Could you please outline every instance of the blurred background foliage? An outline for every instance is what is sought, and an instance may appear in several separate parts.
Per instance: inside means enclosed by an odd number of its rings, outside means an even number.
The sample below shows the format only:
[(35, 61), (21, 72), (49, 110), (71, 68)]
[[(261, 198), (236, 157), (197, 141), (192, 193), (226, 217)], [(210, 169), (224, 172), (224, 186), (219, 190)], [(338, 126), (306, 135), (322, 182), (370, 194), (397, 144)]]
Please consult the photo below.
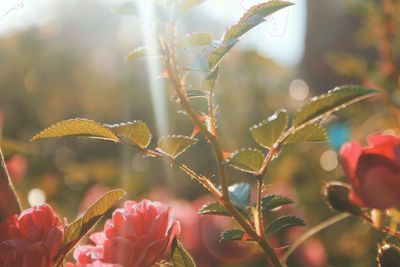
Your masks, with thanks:
[[(4, 34), (0, 38), (0, 107), (3, 136), (1, 144), (5, 151), (9, 167), (24, 208), (46, 201), (71, 222), (80, 211), (108, 189), (123, 186), (128, 192), (128, 198), (138, 200), (146, 197), (173, 203), (198, 206), (205, 191), (189, 178), (165, 163), (144, 158), (131, 148), (107, 142), (71, 138), (30, 143), (30, 138), (40, 130), (57, 121), (77, 117), (84, 117), (106, 123), (118, 123), (137, 119), (146, 121), (157, 137), (157, 130), (144, 61), (124, 62), (125, 55), (135, 47), (141, 45), (140, 19), (133, 20), (129, 29), (117, 31), (120, 17), (110, 11), (110, 5), (94, 1), (67, 1), (53, 6), (57, 16), (49, 22)], [(310, 0), (307, 4), (307, 23), (303, 57), (298, 64), (290, 66), (281, 65), (258, 51), (250, 49), (234, 49), (224, 61), (216, 90), (218, 109), (218, 125), (224, 150), (232, 152), (243, 147), (256, 147), (248, 131), (249, 127), (265, 118), (281, 107), (293, 112), (313, 96), (345, 83), (357, 83), (380, 89), (386, 92), (382, 97), (357, 104), (338, 113), (327, 121), (331, 141), (327, 144), (300, 144), (289, 147), (273, 165), (265, 178), (268, 192), (280, 193), (296, 199), (290, 211), (302, 216), (309, 227), (335, 215), (327, 206), (320, 192), (324, 182), (334, 180), (346, 181), (335, 156), (340, 144), (351, 139), (364, 140), (369, 133), (380, 131), (398, 131), (398, 107), (400, 102), (398, 61), (399, 51), (400, 4), (395, 1), (350, 1)], [(382, 239), (382, 235), (355, 219), (348, 219), (315, 236), (290, 259), (289, 266), (309, 266), (354, 267), (376, 266), (376, 243)], [(212, 153), (202, 138), (201, 143), (188, 151), (182, 160), (203, 174), (210, 175), (215, 172)], [(192, 127), (187, 118), (178, 112), (180, 107), (170, 99), (171, 91), (167, 86), (168, 133), (191, 135)], [(197, 30), (210, 30), (216, 36), (221, 36), (226, 25), (214, 19), (209, 20), (194, 9), (182, 22), (186, 32)], [(222, 266), (231, 255), (221, 257), (212, 246), (207, 246), (215, 260), (199, 266)], [(277, 244), (285, 245), (293, 241), (302, 231), (293, 231), (277, 237)], [(244, 174), (230, 169), (231, 182), (241, 181), (254, 182)], [(241, 265), (229, 262), (224, 266), (264, 266), (255, 252), (255, 259)], [(129, 32), (129, 41), (121, 37), (121, 31)], [(197, 78), (195, 74), (188, 78), (195, 84)]]

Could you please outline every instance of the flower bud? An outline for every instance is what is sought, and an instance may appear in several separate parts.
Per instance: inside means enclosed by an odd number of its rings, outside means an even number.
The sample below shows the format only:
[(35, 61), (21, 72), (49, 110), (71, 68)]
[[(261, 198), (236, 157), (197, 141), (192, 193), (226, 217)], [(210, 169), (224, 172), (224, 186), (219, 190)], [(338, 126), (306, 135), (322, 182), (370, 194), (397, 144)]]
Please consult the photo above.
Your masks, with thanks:
[(350, 187), (346, 184), (338, 182), (330, 182), (325, 185), (323, 190), (327, 201), (330, 207), (334, 210), (341, 212), (346, 212), (350, 213), (354, 215), (361, 215), (361, 209), (349, 200)]
[(379, 266), (382, 267), (389, 267), (400, 266), (400, 249), (394, 245), (390, 244), (383, 244), (378, 250), (378, 258)]

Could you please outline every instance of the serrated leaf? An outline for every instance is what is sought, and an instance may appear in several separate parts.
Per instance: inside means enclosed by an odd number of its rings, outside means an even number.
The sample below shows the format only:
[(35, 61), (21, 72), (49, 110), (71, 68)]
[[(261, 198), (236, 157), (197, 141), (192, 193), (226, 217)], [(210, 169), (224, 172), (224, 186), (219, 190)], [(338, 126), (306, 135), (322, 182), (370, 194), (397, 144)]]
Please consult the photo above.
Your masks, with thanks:
[(272, 148), (274, 144), (286, 129), (288, 125), (288, 118), (289, 120), (288, 114), (286, 110), (278, 110), (271, 116), (266, 120), (255, 125), (250, 128), (250, 132), (255, 141), (261, 146), (265, 148)]
[(244, 210), (246, 209), (246, 208), (250, 203), (251, 191), (250, 193), (251, 186), (247, 183), (238, 183), (231, 185), (228, 189), (230, 198), (234, 205)]
[(207, 215), (205, 214), (212, 215), (216, 215), (227, 216), (231, 217), (231, 215), (222, 205), (217, 202), (211, 202), (213, 203), (209, 203), (202, 206), (198, 213), (198, 214), (203, 215)]
[(81, 217), (70, 224), (66, 226), (63, 246), (59, 254), (64, 255), (68, 253), (79, 241), (102, 217), (115, 203), (123, 197), (127, 193), (122, 189), (117, 189), (108, 192), (101, 197), (87, 209), (87, 210)]
[(158, 150), (168, 155), (173, 158), (175, 158), (184, 152), (191, 146), (197, 143), (198, 139), (185, 136), (177, 135), (179, 136), (170, 136), (162, 138), (159, 139), (158, 144)]
[(328, 141), (329, 137), (326, 128), (319, 124), (309, 124), (302, 128), (293, 132), (288, 136), (284, 142), (284, 144), (289, 144), (303, 141), (318, 142), (323, 142)]
[(151, 141), (151, 134), (150, 130), (147, 125), (147, 124), (141, 121), (133, 121), (135, 122), (130, 122), (112, 125), (104, 125), (108, 128), (120, 139), (120, 141), (131, 145), (135, 145), (143, 149), (149, 145)]
[(301, 226), (305, 226), (305, 224), (303, 220), (297, 217), (293, 216), (281, 216), (273, 221), (271, 224), (269, 224), (265, 230), (265, 234), (268, 236), (273, 234), (277, 232), (290, 227)]
[(233, 229), (231, 230), (227, 230), (221, 233), (220, 237), (220, 241), (226, 241), (243, 240), (243, 236), (245, 235), (245, 232), (241, 230), (237, 229)]
[(216, 81), (218, 77), (219, 71), (219, 67), (216, 67), (214, 71), (207, 75), (203, 82), (202, 83), (202, 88), (205, 90), (209, 91), (213, 91), (216, 83)]
[(225, 161), (227, 163), (238, 170), (254, 174), (257, 174), (260, 170), (263, 164), (265, 156), (264, 155), (260, 150), (256, 149), (250, 149), (246, 150), (242, 150), (234, 153)]
[(229, 28), (224, 37), (224, 43), (227, 43), (233, 40), (235, 40), (254, 27), (263, 22), (265, 17), (279, 10), (288, 6), (293, 5), (293, 3), (283, 1), (273, 0), (275, 1), (270, 1), (256, 5), (252, 7), (247, 11), (245, 13), (241, 18), (238, 23)]
[(148, 56), (160, 56), (157, 51), (157, 49), (145, 47), (138, 47), (136, 48), (130, 52), (128, 54), (125, 59), (126, 61), (130, 61), (142, 58)]
[(213, 40), (213, 36), (209, 33), (205, 32), (195, 32), (188, 35), (187, 35), (181, 40), (180, 45), (183, 46), (204, 46), (211, 45)]
[(193, 259), (186, 249), (183, 246), (175, 237), (171, 245), (171, 259), (173, 266), (174, 267), (196, 267), (196, 265)]
[(201, 90), (190, 89), (186, 91), (186, 94), (188, 98), (207, 97), (209, 96), (209, 92)]
[(186, 12), (196, 6), (206, 1), (204, 0), (182, 0), (180, 5), (179, 6), (179, 10), (182, 12)]
[(265, 212), (276, 208), (281, 206), (286, 205), (293, 204), (294, 202), (290, 199), (286, 197), (278, 195), (269, 195), (262, 197), (261, 202), (262, 200), (262, 211)]
[(125, 2), (112, 9), (113, 12), (120, 15), (138, 15), (139, 12), (138, 12), (136, 4), (134, 1), (127, 1), (129, 2)]
[(36, 134), (31, 140), (32, 141), (40, 139), (49, 138), (71, 136), (80, 136), (101, 139), (109, 140), (117, 142), (119, 141), (118, 137), (111, 131), (106, 127), (92, 120), (85, 119), (79, 118), (70, 119), (56, 123)]
[(314, 97), (310, 102), (306, 104), (299, 110), (295, 116), (292, 124), (296, 127), (302, 124), (315, 122), (323, 117), (341, 109), (349, 105), (369, 97), (378, 91), (366, 88), (355, 85), (344, 85), (346, 86), (337, 87), (329, 92), (318, 97)]

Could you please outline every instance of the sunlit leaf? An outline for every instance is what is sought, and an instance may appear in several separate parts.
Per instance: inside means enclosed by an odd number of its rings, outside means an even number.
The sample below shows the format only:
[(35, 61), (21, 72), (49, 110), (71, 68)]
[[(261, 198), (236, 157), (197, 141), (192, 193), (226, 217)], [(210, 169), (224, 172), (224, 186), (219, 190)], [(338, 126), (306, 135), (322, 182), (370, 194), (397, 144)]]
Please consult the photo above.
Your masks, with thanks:
[(255, 125), (250, 128), (251, 135), (258, 144), (265, 148), (272, 148), (273, 145), (285, 130), (288, 124), (288, 114), (286, 110), (280, 110), (276, 112), (266, 120)]
[(230, 199), (234, 204), (234, 205), (240, 208), (245, 209), (249, 205), (250, 201), (251, 194), (250, 190), (251, 188), (249, 184), (247, 183), (237, 183), (232, 185), (228, 187)]
[(291, 133), (288, 137), (283, 143), (287, 144), (304, 141), (319, 142), (323, 142), (328, 141), (329, 137), (328, 136), (327, 130), (322, 125), (318, 124), (309, 124), (302, 128)]
[(290, 199), (286, 197), (278, 195), (268, 195), (263, 197), (262, 196), (261, 202), (262, 200), (262, 211), (266, 212), (267, 211), (274, 209), (281, 206), (286, 205), (293, 204), (294, 202)]
[(62, 248), (60, 254), (64, 255), (70, 251), (75, 245), (102, 217), (106, 212), (110, 210), (112, 206), (127, 193), (122, 189), (116, 189), (109, 192), (105, 194), (89, 207), (85, 213), (81, 217), (70, 224), (66, 226), (65, 231), (64, 243)]
[(119, 141), (118, 137), (108, 128), (94, 121), (86, 119), (78, 118), (70, 119), (56, 123), (49, 127), (43, 130), (34, 136), (31, 141), (40, 139), (49, 138), (69, 136), (81, 136), (102, 139), (111, 140), (117, 142)]
[(179, 10), (182, 12), (186, 12), (196, 6), (206, 1), (207, 0), (182, 0), (180, 5), (179, 6)]
[(231, 217), (231, 215), (222, 205), (217, 202), (211, 202), (213, 203), (209, 203), (202, 206), (198, 213), (198, 214), (203, 215), (209, 214), (210, 215), (216, 215), (227, 216)]
[(104, 125), (108, 128), (116, 135), (117, 135), (121, 142), (127, 143), (131, 145), (135, 145), (143, 149), (147, 147), (151, 140), (151, 134), (150, 130), (147, 125), (147, 124), (141, 121), (136, 121), (132, 122), (124, 123), (112, 125)]
[(303, 220), (297, 217), (293, 216), (281, 216), (273, 221), (272, 223), (267, 226), (265, 230), (265, 234), (269, 236), (284, 229), (297, 226), (305, 226), (305, 224)]
[(216, 83), (216, 81), (218, 77), (219, 72), (219, 68), (217, 66), (214, 71), (207, 75), (203, 82), (202, 83), (202, 88), (205, 90), (209, 91), (213, 91)]
[(158, 144), (158, 150), (172, 157), (173, 158), (175, 158), (185, 151), (191, 146), (198, 142), (197, 138), (193, 138), (185, 136), (178, 135), (176, 136), (170, 136), (162, 138), (159, 139)]
[(243, 240), (244, 234), (245, 236), (245, 232), (241, 230), (237, 229), (230, 229), (232, 230), (227, 230), (221, 233), (220, 240), (221, 241), (226, 241)]
[(196, 265), (192, 257), (179, 241), (175, 238), (172, 243), (171, 246), (171, 259), (173, 266), (174, 267), (195, 267)]
[(136, 48), (130, 52), (128, 54), (125, 59), (127, 61), (134, 60), (145, 57), (146, 56), (160, 56), (157, 52), (157, 50), (153, 48), (143, 47), (140, 47)]
[(294, 118), (293, 123), (295, 127), (300, 125), (304, 123), (311, 123), (316, 121), (320, 119), (325, 116), (337, 111), (349, 105), (369, 97), (378, 91), (354, 85), (344, 85), (346, 86), (337, 87), (329, 92), (318, 97), (314, 97), (311, 101), (303, 106), (297, 113)]
[(255, 174), (259, 172), (263, 164), (265, 156), (264, 155), (260, 150), (256, 149), (248, 149), (246, 150), (244, 149), (233, 153), (225, 162), (232, 166), (233, 167), (241, 171), (247, 172)]
[(180, 44), (182, 46), (206, 46), (211, 44), (213, 40), (213, 36), (209, 33), (205, 32), (195, 32), (185, 36), (181, 41)]
[(232, 41), (237, 39), (245, 33), (254, 27), (263, 22), (265, 17), (279, 10), (288, 6), (292, 5), (294, 4), (289, 2), (283, 1), (273, 0), (253, 6), (247, 11), (245, 13), (241, 18), (238, 23), (229, 28), (224, 37), (224, 43), (228, 43)]

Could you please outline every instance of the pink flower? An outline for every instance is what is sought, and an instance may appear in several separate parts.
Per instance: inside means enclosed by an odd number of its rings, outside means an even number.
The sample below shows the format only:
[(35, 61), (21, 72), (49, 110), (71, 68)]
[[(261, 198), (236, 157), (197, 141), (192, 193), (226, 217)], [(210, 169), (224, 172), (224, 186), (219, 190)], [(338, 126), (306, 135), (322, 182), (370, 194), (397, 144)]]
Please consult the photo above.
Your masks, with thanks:
[(368, 137), (368, 142), (369, 146), (363, 148), (359, 143), (354, 141), (344, 144), (340, 151), (340, 161), (347, 176), (351, 181), (353, 190), (350, 195), (350, 200), (361, 207), (367, 207), (381, 209), (387, 209), (393, 207), (398, 207), (400, 204), (400, 138), (396, 136), (384, 134), (376, 134)]
[(23, 211), (19, 216), (15, 215), (5, 220), (0, 223), (0, 266), (5, 267), (48, 267), (55, 266), (53, 262), (62, 245), (64, 233), (62, 223), (52, 210), (50, 206), (46, 205), (42, 205)]
[(159, 202), (152, 202), (148, 200), (144, 200), (139, 203), (131, 201), (125, 201), (124, 208), (115, 210), (111, 219), (106, 222), (104, 231), (91, 235), (90, 239), (95, 243), (95, 246), (82, 246), (76, 249), (74, 253), (74, 257), (77, 261), (77, 266), (96, 266), (86, 264), (93, 264), (97, 261), (104, 263), (118, 264), (122, 266), (131, 267), (145, 267), (150, 266), (160, 260), (175, 237), (180, 231), (180, 225), (175, 219), (171, 208)]

